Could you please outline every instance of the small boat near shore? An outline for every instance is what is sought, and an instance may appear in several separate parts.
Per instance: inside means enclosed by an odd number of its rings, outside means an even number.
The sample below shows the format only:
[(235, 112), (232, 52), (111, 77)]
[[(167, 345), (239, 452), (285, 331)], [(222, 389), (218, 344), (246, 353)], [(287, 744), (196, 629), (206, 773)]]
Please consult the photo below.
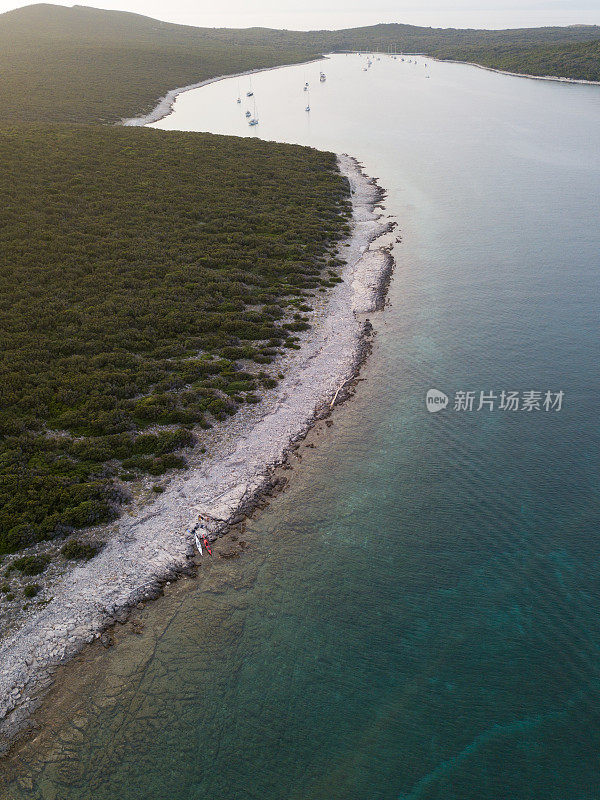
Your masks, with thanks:
[[(204, 545), (205, 550), (207, 551), (210, 556), (212, 556), (212, 551), (210, 545), (210, 543), (206, 535), (206, 531), (204, 531), (204, 533), (202, 537), (202, 541)], [(202, 527), (201, 530), (203, 530)]]
[[(256, 110), (256, 103), (254, 100), (254, 113), (251, 119), (250, 118), (248, 123), (251, 127), (252, 126), (258, 125), (259, 122)], [(247, 116), (249, 116), (249, 112), (247, 112)]]
[(196, 547), (200, 555), (203, 556), (205, 549), (212, 557), (212, 552), (208, 535), (208, 530), (206, 526), (207, 522), (210, 522), (210, 517), (205, 514), (200, 514), (196, 523), (190, 532), (193, 533)]

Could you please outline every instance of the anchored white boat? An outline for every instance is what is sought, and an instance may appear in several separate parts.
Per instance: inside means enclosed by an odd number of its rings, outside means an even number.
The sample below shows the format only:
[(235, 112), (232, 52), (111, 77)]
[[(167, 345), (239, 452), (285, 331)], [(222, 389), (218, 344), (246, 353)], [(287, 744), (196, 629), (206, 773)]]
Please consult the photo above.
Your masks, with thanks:
[(249, 121), (248, 125), (253, 126), (258, 125), (259, 122), (256, 110), (256, 103), (254, 100), (254, 114), (253, 116)]

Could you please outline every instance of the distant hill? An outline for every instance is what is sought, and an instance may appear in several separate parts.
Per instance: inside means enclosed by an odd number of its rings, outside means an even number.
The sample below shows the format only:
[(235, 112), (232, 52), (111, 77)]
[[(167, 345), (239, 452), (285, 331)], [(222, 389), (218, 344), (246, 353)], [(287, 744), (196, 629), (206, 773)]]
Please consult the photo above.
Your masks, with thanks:
[(325, 45), (336, 50), (351, 49), (372, 49), (387, 50), (390, 46), (406, 52), (421, 52), (430, 54), (451, 48), (489, 48), (497, 46), (530, 46), (556, 44), (564, 44), (600, 40), (600, 26), (580, 26), (493, 30), (424, 28), (410, 25), (392, 23), (335, 31), (317, 31), (304, 34), (292, 33), (291, 36), (307, 36), (316, 47)]
[(255, 45), (271, 42), (285, 48), (303, 47), (315, 52), (367, 51), (422, 53), (438, 58), (466, 61), (522, 73), (593, 80), (600, 80), (600, 26), (581, 25), (577, 26), (495, 30), (451, 29), (426, 28), (402, 24), (381, 24), (373, 26), (335, 31), (289, 32), (264, 29), (231, 30), (223, 29), (215, 30), (212, 35), (240, 46)]
[(157, 99), (172, 88), (227, 73), (302, 61), (326, 52), (349, 50), (397, 50), (426, 53), (439, 58), (469, 61), (517, 72), (600, 80), (600, 26), (575, 26), (493, 31), (425, 28), (400, 24), (386, 24), (336, 31), (293, 32), (260, 28), (242, 29), (210, 29), (164, 23), (141, 15), (76, 6), (72, 8), (41, 3), (0, 14), (0, 121), (113, 122), (151, 109)]
[(232, 46), (230, 40), (209, 30), (164, 23), (135, 14), (98, 10), (80, 6), (72, 8), (43, 4), (26, 7), (0, 15), (0, 121), (17, 121), (112, 122), (150, 109), (169, 89), (222, 74), (301, 61), (314, 54), (300, 43), (288, 48), (277, 43), (277, 37), (262, 37), (258, 43), (249, 41), (242, 47)]

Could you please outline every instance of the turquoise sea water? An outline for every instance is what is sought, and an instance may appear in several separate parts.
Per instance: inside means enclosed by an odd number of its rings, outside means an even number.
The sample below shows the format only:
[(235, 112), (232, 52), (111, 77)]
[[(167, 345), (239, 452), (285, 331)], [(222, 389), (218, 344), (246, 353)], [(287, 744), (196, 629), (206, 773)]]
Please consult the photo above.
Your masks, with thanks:
[[(41, 763), (28, 751), (25, 761), (33, 789), (13, 788), (16, 797), (223, 800), (591, 800), (600, 797), (600, 634), (599, 445), (600, 87), (522, 80), (454, 64), (410, 65), (382, 57), (366, 73), (358, 56), (338, 56), (323, 64), (277, 70), (253, 77), (260, 126), (253, 132), (243, 117), (247, 102), (236, 105), (237, 80), (224, 81), (180, 97), (174, 114), (158, 125), (294, 141), (355, 155), (389, 192), (385, 212), (397, 215), (402, 235), (388, 309), (373, 318), (377, 342), (354, 399), (336, 412), (333, 429), (323, 428), (288, 488), (247, 529), (248, 550), (236, 561), (215, 560), (199, 579), (143, 611), (145, 633), (127, 639), (103, 657), (79, 716), (57, 721), (56, 750)], [(561, 412), (453, 411), (455, 391), (546, 391), (564, 391)], [(432, 386), (451, 396), (448, 409), (430, 415), (423, 399)], [(311, 82), (310, 115), (305, 112), (304, 80)], [(321, 65), (327, 74), (326, 84), (317, 83)]]

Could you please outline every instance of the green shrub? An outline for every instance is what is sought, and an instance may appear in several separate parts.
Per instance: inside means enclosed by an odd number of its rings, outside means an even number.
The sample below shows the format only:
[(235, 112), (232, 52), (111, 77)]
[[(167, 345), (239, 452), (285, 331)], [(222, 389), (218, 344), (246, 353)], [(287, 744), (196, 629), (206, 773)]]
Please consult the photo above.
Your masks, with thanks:
[(89, 560), (99, 553), (103, 547), (103, 543), (87, 542), (77, 539), (72, 539), (63, 545), (60, 552), (63, 557), (68, 560)]
[(310, 328), (310, 324), (306, 322), (302, 321), (296, 321), (298, 322), (286, 323), (286, 329), (295, 332), (308, 330)]
[(119, 475), (120, 479), (125, 482), (133, 481), (137, 477), (135, 473), (128, 472), (124, 472)]
[(40, 554), (21, 557), (12, 562), (8, 571), (15, 569), (19, 571), (24, 575), (28, 576), (32, 576), (40, 574), (45, 570), (49, 563), (50, 559), (47, 555)]
[(225, 390), (227, 394), (235, 394), (239, 392), (247, 391), (255, 388), (255, 381), (234, 381), (227, 386)]
[(27, 523), (22, 523), (13, 527), (5, 533), (0, 535), (0, 553), (12, 553), (36, 543), (40, 539), (39, 529), (37, 526)]

